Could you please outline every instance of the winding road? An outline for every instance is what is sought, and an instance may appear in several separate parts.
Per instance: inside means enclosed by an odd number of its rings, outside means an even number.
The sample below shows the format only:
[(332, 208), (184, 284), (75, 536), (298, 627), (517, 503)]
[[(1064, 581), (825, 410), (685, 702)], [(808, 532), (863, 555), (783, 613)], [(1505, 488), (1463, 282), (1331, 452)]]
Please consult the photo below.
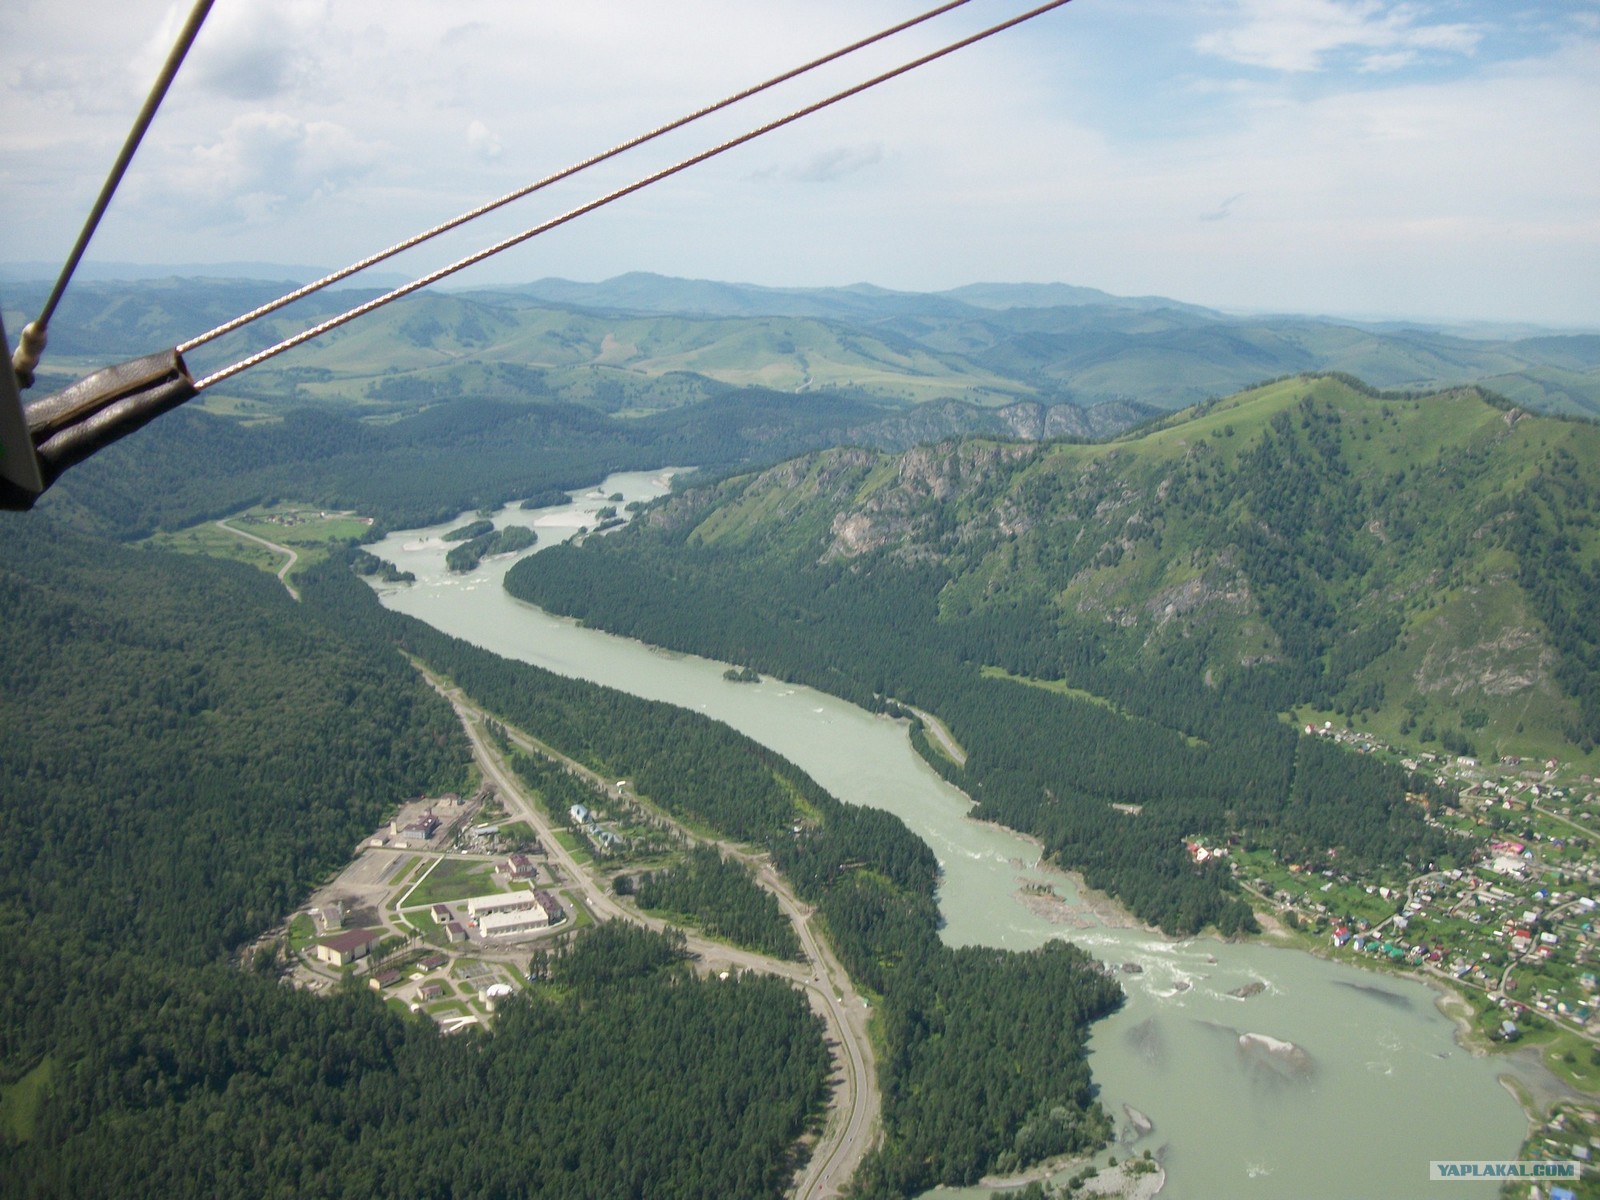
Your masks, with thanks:
[(950, 759), (960, 766), (966, 766), (967, 753), (956, 740), (949, 728), (937, 717), (923, 710), (899, 701), (894, 701), (913, 714), (922, 722), (926, 733), (937, 742)]
[[(717, 841), (719, 847), (752, 867), (759, 884), (773, 893), (798, 935), (806, 961), (802, 963), (781, 960), (687, 933), (688, 946), (708, 969), (749, 970), (784, 977), (806, 992), (812, 1007), (828, 1026), (843, 1084), (834, 1090), (825, 1127), (793, 1189), (796, 1200), (822, 1200), (842, 1196), (861, 1161), (877, 1142), (881, 1126), (881, 1097), (877, 1083), (875, 1055), (868, 1032), (869, 1008), (824, 938), (811, 926), (815, 911), (801, 901), (765, 855), (735, 844)], [(662, 932), (668, 923), (649, 916), (612, 894), (591, 869), (581, 866), (555, 836), (555, 828), (528, 796), (498, 749), (484, 736), (483, 721), (493, 718), (457, 689), (414, 662), (431, 685), (452, 704), (468, 735), (486, 779), (494, 784), (507, 809), (531, 823), (550, 855), (574, 882), (573, 890), (597, 920), (627, 920)], [(507, 737), (515, 746), (556, 760), (614, 798), (619, 798), (617, 786), (532, 736), (503, 725)], [(629, 799), (645, 805), (692, 840), (701, 840), (634, 793)]]
[(287, 561), (276, 573), (279, 580), (293, 599), (298, 602), (302, 599), (297, 589), (289, 582), (287, 576), (297, 563), (299, 556), (297, 551), (230, 525), (226, 519), (220, 519), (214, 522), (216, 526), (235, 536), (257, 543), (273, 551), (287, 556)]

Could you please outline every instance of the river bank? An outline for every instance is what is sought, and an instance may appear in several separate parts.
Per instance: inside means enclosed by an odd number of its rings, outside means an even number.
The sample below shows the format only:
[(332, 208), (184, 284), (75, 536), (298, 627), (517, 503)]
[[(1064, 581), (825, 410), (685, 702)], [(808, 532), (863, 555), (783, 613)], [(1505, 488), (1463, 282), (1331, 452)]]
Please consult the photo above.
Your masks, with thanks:
[[(978, 1186), (987, 1194), (1019, 1191), (1034, 1183), (1068, 1180), (1077, 1176), (1086, 1169), (1094, 1173), (1079, 1184), (1075, 1195), (1085, 1197), (1101, 1197), (1107, 1200), (1154, 1200), (1163, 1190), (1167, 1181), (1166, 1172), (1154, 1160), (1134, 1159), (1095, 1168), (1091, 1160), (1080, 1158), (1049, 1161), (1019, 1175), (985, 1177)], [(927, 1200), (958, 1200), (967, 1192), (939, 1189), (927, 1195)]]
[[(1284, 946), (1331, 963), (1355, 967), (1376, 977), (1425, 984), (1433, 995), (1434, 1008), (1452, 1024), (1454, 1044), (1470, 1056), (1497, 1066), (1497, 1082), (1516, 1102), (1525, 1120), (1524, 1147), (1518, 1155), (1528, 1157), (1526, 1141), (1536, 1135), (1557, 1105), (1575, 1103), (1592, 1106), (1600, 1102), (1600, 1096), (1575, 1087), (1552, 1069), (1541, 1046), (1491, 1041), (1474, 1021), (1477, 1009), (1472, 998), (1462, 986), (1433, 972), (1419, 972), (1396, 967), (1383, 960), (1358, 959), (1351, 961), (1336, 957), (1322, 939), (1278, 925), (1279, 935)], [(1256, 915), (1264, 927), (1271, 914), (1257, 908)]]
[[(611, 636), (515, 601), (500, 586), (504, 565), (485, 563), (473, 577), (449, 576), (438, 548), (406, 552), (397, 543), (433, 530), (403, 532), (370, 550), (416, 573), (416, 585), (378, 589), (385, 604), (508, 657), (685, 707), (724, 722), (792, 760), (841, 800), (885, 810), (905, 821), (933, 850), (942, 871), (938, 899), (948, 944), (1025, 951), (1064, 937), (1110, 965), (1137, 967), (1118, 976), (1127, 997), (1123, 1008), (1094, 1026), (1087, 1063), (1109, 1113), (1128, 1105), (1150, 1116), (1154, 1132), (1125, 1131), (1113, 1152), (1119, 1157), (1157, 1154), (1166, 1177), (1165, 1198), (1380, 1195), (1434, 1200), (1425, 1167), (1433, 1159), (1511, 1157), (1527, 1129), (1521, 1108), (1495, 1080), (1502, 1064), (1459, 1052), (1454, 1025), (1435, 1008), (1430, 993), (1398, 980), (1388, 1001), (1354, 985), (1373, 977), (1311, 954), (1289, 953), (1268, 940), (1170, 939), (1134, 920), (1119, 904), (1041, 859), (1039, 845), (1006, 828), (971, 819), (972, 801), (950, 785), (911, 747), (904, 722), (888, 721), (819, 692), (769, 677), (759, 684), (729, 683), (722, 664)], [(1305, 1048), (1310, 1069), (1291, 1076), (1239, 1040), (1251, 1033)], [(597, 491), (648, 500), (648, 474), (609, 478)], [(1451, 1194), (1489, 1199), (1496, 1189), (1467, 1183)], [(1233, 994), (1257, 981), (1265, 986), (1246, 996)]]

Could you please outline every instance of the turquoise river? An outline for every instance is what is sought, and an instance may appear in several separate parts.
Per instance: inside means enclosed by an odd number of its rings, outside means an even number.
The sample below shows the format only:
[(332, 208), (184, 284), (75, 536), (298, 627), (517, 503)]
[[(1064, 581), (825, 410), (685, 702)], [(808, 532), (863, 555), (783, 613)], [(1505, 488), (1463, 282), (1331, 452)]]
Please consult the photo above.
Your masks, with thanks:
[[(1168, 1173), (1163, 1198), (1210, 1200), (1232, 1197), (1482, 1197), (1496, 1194), (1493, 1184), (1428, 1182), (1430, 1160), (1513, 1158), (1525, 1129), (1524, 1113), (1498, 1077), (1515, 1069), (1539, 1083), (1530, 1064), (1467, 1053), (1430, 987), (1259, 943), (1169, 939), (1121, 920), (1113, 905), (1087, 902), (1071, 876), (1039, 862), (1038, 846), (1016, 833), (968, 819), (969, 799), (935, 775), (912, 750), (904, 723), (877, 717), (825, 694), (771, 679), (755, 686), (724, 681), (725, 666), (585, 628), (510, 598), (500, 585), (511, 558), (491, 559), (465, 577), (446, 571), (442, 535), (452, 524), (394, 534), (370, 549), (418, 576), (415, 584), (379, 588), (383, 604), (510, 658), (707, 714), (786, 755), (842, 800), (893, 811), (934, 849), (944, 870), (940, 898), (947, 942), (1027, 949), (1052, 938), (1067, 938), (1118, 968), (1128, 1002), (1094, 1030), (1090, 1061), (1105, 1107), (1117, 1119), (1121, 1141), (1108, 1154), (1157, 1153)], [(666, 474), (619, 473), (564, 508), (501, 512), (497, 524), (533, 524), (545, 549), (590, 524), (607, 496), (649, 499), (665, 491)]]

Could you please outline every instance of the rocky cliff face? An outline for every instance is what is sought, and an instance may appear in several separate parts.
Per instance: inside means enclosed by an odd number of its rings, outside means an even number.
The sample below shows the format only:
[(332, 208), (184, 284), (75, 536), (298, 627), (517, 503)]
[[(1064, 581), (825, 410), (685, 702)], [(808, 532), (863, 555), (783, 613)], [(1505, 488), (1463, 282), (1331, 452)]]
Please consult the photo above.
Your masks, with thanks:
[[(1525, 721), (1575, 728), (1572, 692), (1556, 682), (1563, 658), (1535, 603), (1550, 605), (1555, 583), (1541, 582), (1542, 600), (1527, 589), (1536, 562), (1567, 564), (1572, 552), (1600, 554), (1600, 524), (1580, 511), (1548, 515), (1551, 532), (1529, 539), (1530, 489), (1548, 472), (1600, 494), (1595, 430), (1494, 410), (1470, 392), (1396, 403), (1335, 380), (1294, 380), (1183, 415), (1138, 437), (1109, 445), (952, 438), (890, 455), (858, 449), (827, 450), (680, 497), (648, 515), (649, 524), (801, 570), (834, 564), (912, 566), (940, 580), (939, 614), (946, 621), (1009, 613), (1063, 633), (1099, 629), (1148, 662), (1200, 659), (1207, 677), (1273, 664), (1326, 676), (1351, 704), (1449, 728)], [(1006, 410), (1021, 433), (1035, 433), (1045, 410), (1018, 404)]]

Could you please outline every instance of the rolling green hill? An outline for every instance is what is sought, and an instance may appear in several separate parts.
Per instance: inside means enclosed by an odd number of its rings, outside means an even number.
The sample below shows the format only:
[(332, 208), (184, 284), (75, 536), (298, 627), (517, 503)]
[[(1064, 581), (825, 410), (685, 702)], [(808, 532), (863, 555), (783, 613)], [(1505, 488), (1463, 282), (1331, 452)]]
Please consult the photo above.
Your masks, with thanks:
[[(615, 413), (639, 414), (698, 403), (729, 387), (756, 387), (801, 394), (835, 391), (901, 406), (956, 399), (988, 408), (1023, 402), (1084, 408), (1110, 403), (1172, 410), (1288, 374), (1334, 370), (1352, 373), (1379, 387), (1416, 389), (1484, 382), (1534, 410), (1591, 415), (1600, 411), (1600, 336), (1469, 337), (1425, 327), (1379, 326), (1301, 317), (1237, 317), (1157, 297), (1123, 298), (1065, 285), (979, 285), (931, 296), (872, 288), (777, 289), (634, 274), (595, 285), (548, 280), (513, 290), (420, 293), (229, 382), (205, 403), (214, 410), (255, 419), (297, 404), (353, 406), (370, 418), (387, 418), (463, 398), (516, 400), (537, 394)], [(49, 370), (87, 369), (185, 340), (290, 288), (288, 283), (176, 279), (138, 282), (86, 282), (73, 290), (54, 323)], [(352, 289), (315, 296), (190, 356), (201, 373), (274, 342), (370, 294)], [(19, 329), (44, 286), (15, 284), (8, 292), (8, 320)]]
[[(1600, 428), (1496, 407), (1471, 388), (1404, 399), (1326, 376), (1293, 378), (1176, 414), (1107, 445), (958, 440), (891, 455), (852, 448), (826, 451), (670, 498), (624, 536), (520, 564), (506, 584), (520, 597), (618, 631), (805, 681), (879, 708), (897, 699), (939, 714), (970, 753), (964, 767), (938, 763), (979, 801), (979, 811), (1028, 831), (1146, 917), (1176, 930), (1232, 921), (1226, 880), (1199, 881), (1177, 847), (1190, 834), (1235, 832), (1289, 855), (1340, 848), (1342, 861), (1420, 865), (1450, 853), (1402, 798), (1430, 782), (1349, 754), (1327, 761), (1284, 718), (1348, 721), (1416, 754), (1535, 755), (1594, 765), (1600, 734), (1600, 620), (1590, 599), (1600, 587)], [(1354, 812), (1305, 803), (1346, 770), (1373, 774), (1336, 785), (1361, 800)], [(1142, 805), (1138, 841), (1128, 840), (1112, 804)]]
[[(854, 491), (822, 490), (808, 506), (788, 483), (798, 464), (727, 485), (690, 537), (709, 546), (766, 545), (781, 535), (794, 562), (867, 559), (940, 564), (939, 618), (956, 620), (1027, 608), (1057, 630), (1108, 627), (1133, 661), (1152, 666), (1185, 647), (1210, 672), (1248, 672), (1254, 664), (1280, 664), (1302, 674), (1307, 695), (1399, 735), (1400, 727), (1460, 728), (1467, 711), (1478, 742), (1553, 751), (1600, 740), (1593, 681), (1561, 663), (1586, 654), (1560, 650), (1576, 596), (1548, 591), (1592, 573), (1600, 562), (1600, 530), (1592, 505), (1600, 489), (1600, 429), (1494, 408), (1472, 390), (1390, 400), (1333, 377), (1290, 379), (1180, 414), (1108, 445), (1017, 446), (970, 441), (868, 458), (842, 473), (848, 451), (813, 458), (806, 478), (848, 477)], [(785, 510), (780, 534), (769, 520), (776, 504)], [(1358, 654), (1349, 638), (1370, 640)]]

